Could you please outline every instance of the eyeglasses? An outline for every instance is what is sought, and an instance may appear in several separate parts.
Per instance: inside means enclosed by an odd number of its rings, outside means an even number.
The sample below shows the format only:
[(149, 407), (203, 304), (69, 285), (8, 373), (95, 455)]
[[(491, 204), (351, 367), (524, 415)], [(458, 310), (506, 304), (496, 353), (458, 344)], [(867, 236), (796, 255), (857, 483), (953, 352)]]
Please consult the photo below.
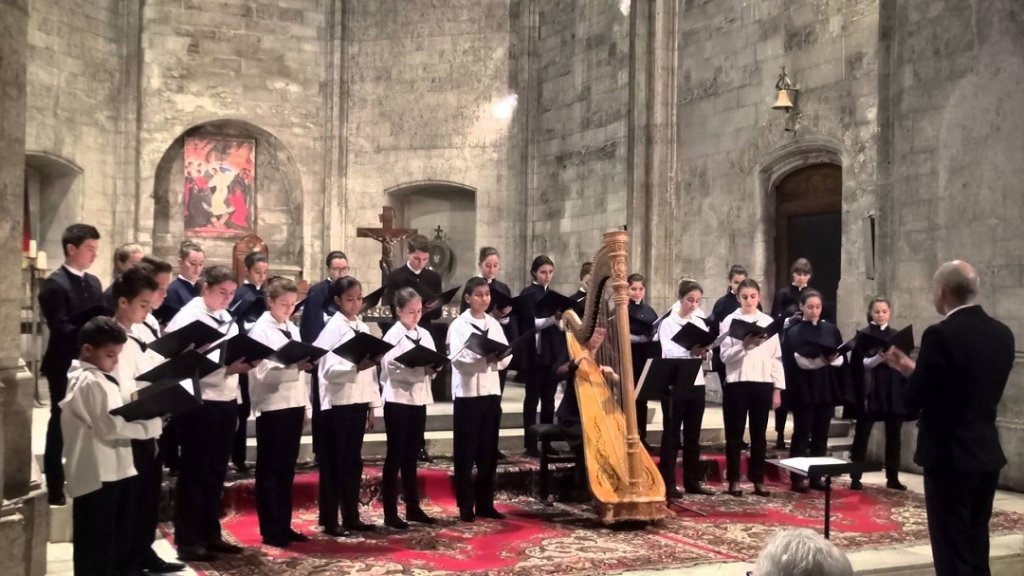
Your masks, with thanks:
[(348, 273), (350, 269), (350, 267), (346, 266), (344, 267), (333, 267), (329, 268), (330, 271), (334, 273), (340, 273), (338, 274)]

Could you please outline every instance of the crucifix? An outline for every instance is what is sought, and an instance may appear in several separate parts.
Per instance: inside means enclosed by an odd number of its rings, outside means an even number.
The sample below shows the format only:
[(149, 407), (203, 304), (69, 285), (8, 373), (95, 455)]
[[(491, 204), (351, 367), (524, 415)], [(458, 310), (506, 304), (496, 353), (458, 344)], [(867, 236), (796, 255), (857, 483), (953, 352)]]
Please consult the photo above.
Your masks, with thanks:
[(381, 213), (378, 217), (381, 223), (381, 228), (356, 228), (357, 238), (371, 238), (382, 244), (382, 256), (379, 262), (383, 282), (393, 266), (392, 258), (395, 246), (405, 239), (416, 234), (417, 229), (399, 229), (393, 227), (394, 219), (394, 209), (389, 206), (384, 206)]

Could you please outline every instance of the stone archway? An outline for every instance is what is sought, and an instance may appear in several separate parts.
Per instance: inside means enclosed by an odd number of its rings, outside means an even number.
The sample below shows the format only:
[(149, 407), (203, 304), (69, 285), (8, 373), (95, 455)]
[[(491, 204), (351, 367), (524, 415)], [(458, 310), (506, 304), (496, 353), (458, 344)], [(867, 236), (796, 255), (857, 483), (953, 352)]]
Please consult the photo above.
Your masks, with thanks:
[(68, 158), (41, 151), (25, 151), (25, 193), (32, 234), (38, 243), (38, 249), (47, 253), (52, 258), (50, 266), (55, 266), (62, 260), (63, 248), (61, 238), (64, 228), (78, 221), (79, 212), (75, 203), (68, 201), (68, 196), (76, 179), (84, 172), (83, 168)]

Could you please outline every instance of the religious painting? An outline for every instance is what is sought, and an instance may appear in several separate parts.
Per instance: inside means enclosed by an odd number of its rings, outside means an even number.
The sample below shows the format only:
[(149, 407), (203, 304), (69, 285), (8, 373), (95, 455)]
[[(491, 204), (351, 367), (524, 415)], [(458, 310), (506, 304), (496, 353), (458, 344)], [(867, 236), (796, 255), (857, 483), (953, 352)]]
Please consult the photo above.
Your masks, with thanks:
[(184, 145), (184, 172), (183, 209), (185, 234), (191, 237), (222, 238), (235, 238), (255, 233), (255, 138), (204, 135), (186, 138)]

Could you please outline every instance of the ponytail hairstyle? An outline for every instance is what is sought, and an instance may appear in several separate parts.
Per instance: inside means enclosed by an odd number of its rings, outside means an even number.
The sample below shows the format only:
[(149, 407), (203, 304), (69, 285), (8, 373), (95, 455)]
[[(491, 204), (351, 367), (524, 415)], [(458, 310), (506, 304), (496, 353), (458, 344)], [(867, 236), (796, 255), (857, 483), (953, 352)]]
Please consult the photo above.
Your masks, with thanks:
[(682, 299), (687, 294), (693, 291), (700, 291), (703, 295), (703, 288), (696, 280), (685, 279), (679, 283), (677, 291), (677, 298)]
[(487, 246), (489, 247), (482, 247), (479, 252), (478, 265), (483, 263), (488, 257), (493, 256), (498, 256), (500, 259), (500, 254), (496, 248)]
[(882, 295), (876, 295), (869, 301), (867, 306), (866, 313), (866, 318), (869, 325), (873, 322), (871, 315), (871, 311), (875, 304), (882, 303), (886, 304), (891, 311), (893, 307), (892, 304), (888, 298)]
[(738, 265), (732, 265), (729, 270), (728, 277), (730, 281), (735, 277), (739, 275), (748, 276), (747, 270), (744, 266), (736, 264)]
[(244, 265), (247, 270), (251, 270), (256, 264), (261, 263), (269, 263), (267, 256), (261, 252), (251, 252), (245, 256), (244, 261)]
[(746, 288), (753, 289), (760, 294), (761, 290), (759, 283), (755, 280), (748, 277), (740, 283), (737, 289), (737, 293), (742, 290)]
[(144, 254), (144, 249), (138, 243), (127, 243), (117, 247), (114, 252), (114, 274), (117, 275), (121, 273), (120, 271), (121, 267), (127, 264), (133, 254)]
[(397, 309), (403, 309), (411, 302), (418, 299), (422, 300), (422, 298), (413, 288), (406, 287), (397, 291), (394, 296), (394, 304)]
[(554, 267), (554, 263), (551, 258), (546, 255), (540, 255), (535, 257), (531, 265), (530, 272), (532, 277), (535, 281), (537, 272), (543, 265), (549, 265)]
[(196, 243), (190, 240), (185, 240), (179, 244), (178, 256), (180, 260), (185, 260), (192, 252), (204, 253), (203, 249)]
[(805, 305), (811, 298), (818, 298), (824, 304), (824, 300), (821, 293), (814, 289), (809, 288), (802, 291), (799, 298), (799, 303), (801, 307)]

